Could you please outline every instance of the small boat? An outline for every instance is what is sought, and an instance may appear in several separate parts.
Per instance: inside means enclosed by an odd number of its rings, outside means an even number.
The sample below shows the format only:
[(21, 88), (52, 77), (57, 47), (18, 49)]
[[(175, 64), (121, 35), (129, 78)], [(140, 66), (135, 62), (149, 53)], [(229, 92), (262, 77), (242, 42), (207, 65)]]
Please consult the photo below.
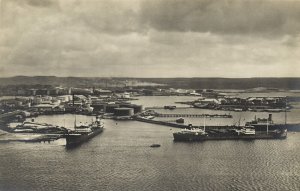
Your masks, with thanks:
[(184, 123), (184, 119), (182, 118), (178, 118), (177, 120), (176, 118), (176, 123)]
[(240, 108), (239, 108), (234, 108), (233, 111), (239, 112), (244, 110)]
[(155, 147), (160, 147), (162, 145), (158, 144), (153, 144), (151, 145), (149, 146), (154, 148)]
[(164, 110), (165, 109), (173, 110), (176, 109), (176, 106), (168, 105), (169, 106), (164, 106)]

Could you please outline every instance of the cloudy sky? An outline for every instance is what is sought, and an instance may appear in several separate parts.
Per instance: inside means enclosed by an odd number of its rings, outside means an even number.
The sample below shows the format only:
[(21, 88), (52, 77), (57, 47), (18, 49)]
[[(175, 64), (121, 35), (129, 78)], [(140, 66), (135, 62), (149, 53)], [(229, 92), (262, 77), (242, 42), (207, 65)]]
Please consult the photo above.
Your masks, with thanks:
[(300, 77), (300, 1), (288, 0), (166, 0), (0, 0), (0, 77), (6, 77), (20, 75), (45, 75), (68, 76), (110, 77)]

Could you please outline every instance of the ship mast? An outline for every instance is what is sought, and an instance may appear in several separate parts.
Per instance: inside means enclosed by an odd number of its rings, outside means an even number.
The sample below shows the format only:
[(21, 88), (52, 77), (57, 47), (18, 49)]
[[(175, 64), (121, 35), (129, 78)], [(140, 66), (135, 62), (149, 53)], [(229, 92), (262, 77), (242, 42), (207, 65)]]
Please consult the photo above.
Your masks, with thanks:
[(76, 128), (76, 113), (75, 115), (74, 128), (75, 130)]
[(269, 117), (267, 120), (267, 133), (268, 135), (269, 123)]
[(204, 131), (205, 133), (206, 120), (206, 115), (204, 115)]
[(285, 98), (285, 127), (287, 124), (287, 95)]

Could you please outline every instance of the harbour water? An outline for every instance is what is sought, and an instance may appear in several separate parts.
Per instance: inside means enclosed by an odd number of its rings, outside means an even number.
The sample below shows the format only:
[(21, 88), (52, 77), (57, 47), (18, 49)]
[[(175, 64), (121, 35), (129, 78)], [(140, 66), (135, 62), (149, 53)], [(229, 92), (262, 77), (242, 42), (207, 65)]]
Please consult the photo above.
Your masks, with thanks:
[[(289, 133), (286, 140), (222, 141), (210, 141), (198, 143), (174, 143), (172, 133), (179, 129), (133, 121), (121, 121), (105, 120), (105, 129), (103, 133), (78, 147), (71, 149), (65, 149), (65, 140), (61, 139), (52, 143), (8, 143), (0, 145), (0, 191), (13, 190), (109, 190), (223, 190), (299, 190), (300, 186), (300, 133)], [(74, 126), (74, 115), (60, 115), (58, 116), (40, 116), (34, 120), (38, 122), (45, 122), (71, 128)], [(229, 120), (236, 121), (242, 115), (247, 120), (255, 115), (266, 117), (268, 113), (233, 112), (234, 118)], [(297, 108), (288, 113), (289, 120), (297, 121), (300, 113)], [(77, 123), (91, 122), (92, 116), (76, 116)], [(200, 110), (190, 109), (186, 111), (179, 109), (171, 111), (164, 110), (164, 112), (207, 112)], [(274, 119), (281, 121), (285, 118), (276, 119), (285, 114), (276, 112)], [(153, 143), (161, 144), (159, 148), (150, 148)], [(198, 122), (197, 126), (202, 123), (202, 119), (192, 119)], [(170, 97), (170, 104), (175, 102)], [(149, 103), (146, 97), (144, 104)], [(218, 123), (228, 119), (220, 119)], [(144, 102), (142, 97), (139, 102)]]

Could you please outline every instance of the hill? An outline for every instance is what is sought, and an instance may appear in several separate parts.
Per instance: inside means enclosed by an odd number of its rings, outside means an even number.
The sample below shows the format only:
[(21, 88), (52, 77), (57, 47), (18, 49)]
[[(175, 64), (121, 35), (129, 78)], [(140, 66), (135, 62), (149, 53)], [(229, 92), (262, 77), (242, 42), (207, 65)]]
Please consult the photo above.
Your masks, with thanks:
[(300, 78), (110, 78), (90, 77), (86, 78), (80, 77), (67, 77), (45, 76), (35, 76), (31, 77), (27, 76), (14, 76), (16, 77), (4, 78), (0, 78), (0, 86), (17, 85), (44, 85), (72, 87), (104, 87), (115, 84), (124, 85), (128, 81), (134, 81), (154, 83), (160, 84), (164, 84), (170, 87), (179, 88), (202, 89), (250, 89), (262, 87), (267, 88), (281, 89), (298, 90), (300, 89)]

